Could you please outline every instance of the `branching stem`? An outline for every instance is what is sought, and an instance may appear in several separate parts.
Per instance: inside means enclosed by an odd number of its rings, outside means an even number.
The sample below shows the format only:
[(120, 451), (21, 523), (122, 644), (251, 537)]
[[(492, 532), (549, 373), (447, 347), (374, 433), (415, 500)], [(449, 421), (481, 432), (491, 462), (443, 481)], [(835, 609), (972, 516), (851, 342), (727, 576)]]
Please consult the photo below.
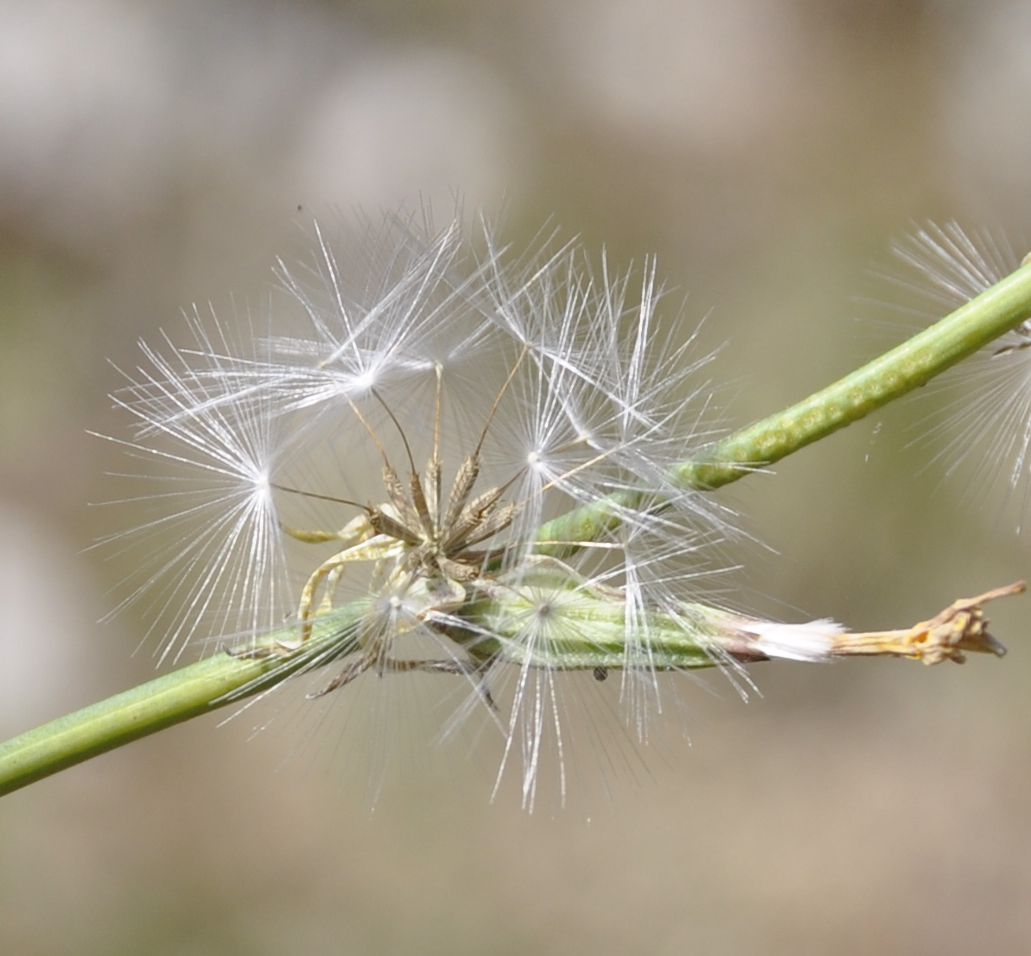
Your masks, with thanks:
[[(1031, 317), (1031, 265), (1025, 265), (954, 312), (896, 348), (791, 407), (733, 433), (697, 460), (687, 461), (674, 470), (677, 483), (686, 488), (712, 490), (777, 461), (851, 423), (920, 386)], [(321, 624), (321, 631), (308, 646), (304, 659), (292, 663), (274, 655), (233, 655), (223, 652), (22, 734), (0, 745), (0, 796), (82, 761), (178, 723), (209, 712), (274, 685), (309, 664), (318, 648), (346, 638), (340, 624), (358, 613), (345, 607)], [(538, 532), (538, 552), (560, 555), (573, 549), (566, 543), (596, 539), (619, 521), (619, 506), (632, 506), (635, 496), (629, 493), (572, 511), (543, 525)], [(713, 663), (692, 640), (686, 640), (681, 660), (670, 658), (670, 666), (698, 667)], [(618, 667), (621, 658), (608, 648), (602, 660), (592, 661), (588, 652), (579, 667)], [(270, 647), (283, 635), (268, 635)]]

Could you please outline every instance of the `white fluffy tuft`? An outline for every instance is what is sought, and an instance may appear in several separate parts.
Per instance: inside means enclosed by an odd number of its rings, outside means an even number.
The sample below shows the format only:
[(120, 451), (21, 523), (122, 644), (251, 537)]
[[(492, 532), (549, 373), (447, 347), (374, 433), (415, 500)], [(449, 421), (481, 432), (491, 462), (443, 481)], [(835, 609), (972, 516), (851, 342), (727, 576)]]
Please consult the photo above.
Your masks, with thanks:
[(783, 624), (771, 622), (751, 622), (745, 629), (756, 637), (755, 647), (768, 657), (801, 662), (819, 662), (828, 660), (832, 654), (836, 637), (846, 631), (844, 627), (828, 618), (800, 624)]

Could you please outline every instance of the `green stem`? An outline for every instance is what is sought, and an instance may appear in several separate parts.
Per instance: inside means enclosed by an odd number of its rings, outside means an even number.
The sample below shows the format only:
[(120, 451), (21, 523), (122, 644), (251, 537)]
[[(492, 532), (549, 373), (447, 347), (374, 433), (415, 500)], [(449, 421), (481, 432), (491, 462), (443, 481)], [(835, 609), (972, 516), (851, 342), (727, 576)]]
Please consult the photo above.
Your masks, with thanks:
[(75, 764), (174, 725), (240, 701), (274, 685), (323, 657), (327, 660), (347, 654), (354, 642), (354, 627), (361, 614), (360, 605), (351, 605), (319, 620), (304, 653), (287, 658), (267, 651), (275, 649), (279, 643), (297, 640), (295, 627), (270, 634), (248, 646), (245, 654), (218, 653), (212, 657), (187, 666), (41, 726), (0, 744), (0, 795), (4, 795)]
[[(792, 406), (731, 434), (695, 460), (687, 461), (673, 470), (677, 485), (704, 491), (721, 487), (769, 465), (854, 422), (920, 386), (1013, 329), (1031, 315), (1031, 264), (1027, 264), (938, 322), (882, 356)], [(538, 532), (538, 552), (561, 556), (575, 549), (567, 543), (596, 539), (618, 522), (618, 509), (636, 505), (635, 496), (625, 493), (573, 510), (543, 525)]]
[[(710, 490), (734, 481), (848, 425), (919, 386), (1020, 324), (1031, 314), (1031, 265), (1027, 265), (907, 342), (797, 404), (730, 435), (698, 459), (679, 465), (674, 474), (684, 488)], [(312, 664), (315, 649), (329, 640), (339, 645), (338, 653), (347, 653), (346, 621), (356, 621), (362, 612), (352, 604), (325, 625), (332, 632), (316, 639), (302, 660), (284, 662), (281, 657), (245, 658), (221, 653), (13, 738), (0, 746), (0, 796), (91, 757), (251, 695)], [(629, 493), (574, 510), (540, 527), (538, 552), (560, 554), (568, 550), (567, 542), (597, 538), (618, 521), (618, 505), (632, 505), (636, 496)], [(610, 647), (594, 662), (589, 653), (577, 666), (615, 667), (623, 658)], [(702, 658), (687, 650), (683, 666), (699, 666)]]
[(165, 728), (216, 709), (220, 700), (264, 676), (262, 662), (219, 655), (188, 666), (29, 731), (0, 745), (0, 794), (7, 793), (80, 762)]
[(929, 328), (829, 386), (785, 410), (738, 431), (719, 443), (705, 460), (685, 463), (675, 471), (682, 486), (706, 490), (732, 483), (754, 469), (764, 467), (856, 421), (922, 385), (1020, 324), (1031, 314), (1031, 263), (1022, 267)]

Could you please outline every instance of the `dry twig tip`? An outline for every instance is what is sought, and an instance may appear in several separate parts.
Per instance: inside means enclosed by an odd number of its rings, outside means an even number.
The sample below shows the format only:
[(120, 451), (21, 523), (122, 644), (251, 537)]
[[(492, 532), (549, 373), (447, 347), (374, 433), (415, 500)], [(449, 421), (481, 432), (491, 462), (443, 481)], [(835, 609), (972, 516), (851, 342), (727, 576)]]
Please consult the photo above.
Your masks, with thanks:
[(1012, 584), (993, 589), (973, 598), (957, 600), (933, 617), (910, 628), (883, 632), (845, 633), (836, 637), (833, 655), (838, 656), (869, 655), (888, 655), (909, 658), (930, 665), (950, 660), (959, 664), (965, 661), (965, 652), (990, 653), (1000, 657), (1005, 655), (1007, 649), (988, 632), (988, 620), (984, 613), (983, 605), (995, 599), (1023, 593), (1027, 588), (1023, 580)]

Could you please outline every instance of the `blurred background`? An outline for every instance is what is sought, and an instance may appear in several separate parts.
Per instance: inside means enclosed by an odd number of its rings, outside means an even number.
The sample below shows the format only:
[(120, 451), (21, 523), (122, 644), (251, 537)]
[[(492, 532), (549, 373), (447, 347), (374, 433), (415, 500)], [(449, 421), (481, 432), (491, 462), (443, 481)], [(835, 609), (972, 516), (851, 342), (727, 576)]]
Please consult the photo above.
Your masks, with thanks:
[[(124, 568), (85, 548), (110, 529), (105, 473), (119, 466), (112, 447), (85, 432), (124, 433), (106, 395), (136, 361), (137, 339), (177, 328), (181, 309), (210, 301), (221, 311), (268, 296), (273, 258), (296, 249), (299, 221), (357, 207), (371, 213), (428, 200), (447, 213), (458, 191), (467, 208), (508, 209), (509, 236), (529, 235), (546, 218), (623, 262), (656, 252), (667, 284), (687, 298), (686, 330), (704, 318), (703, 348), (728, 343), (716, 363), (726, 424), (745, 424), (830, 381), (907, 333), (870, 316), (868, 264), (883, 260), (890, 241), (929, 217), (1026, 231), (1031, 10), (1015, 2), (788, 0), (565, 0), (319, 3), (5, 0), (0, 6), (0, 595), (7, 621), (0, 639), (0, 736), (6, 737), (154, 676), (149, 648), (132, 656), (143, 623), (129, 615), (98, 625)], [(252, 735), (255, 719), (199, 719), (6, 797), (0, 810), (0, 941), (6, 953), (610, 952), (797, 953), (1027, 952), (1031, 947), (1031, 717), (1026, 704), (1031, 669), (1026, 598), (990, 609), (1009, 658), (927, 669), (902, 661), (756, 668), (762, 694), (745, 705), (722, 677), (689, 682), (637, 763), (617, 739), (576, 755), (576, 766), (609, 765), (572, 781), (569, 805), (525, 815), (511, 792), (489, 802), (493, 768), (453, 747), (407, 753), (374, 808), (344, 759), (367, 744), (331, 727), (308, 760), (283, 760), (304, 745), (283, 732)], [(929, 449), (908, 447), (921, 408), (904, 402), (723, 493), (764, 547), (741, 548), (734, 602), (743, 609), (792, 621), (829, 615), (857, 629), (910, 625), (951, 602), (1028, 574), (1030, 546), (994, 502), (924, 466)]]

